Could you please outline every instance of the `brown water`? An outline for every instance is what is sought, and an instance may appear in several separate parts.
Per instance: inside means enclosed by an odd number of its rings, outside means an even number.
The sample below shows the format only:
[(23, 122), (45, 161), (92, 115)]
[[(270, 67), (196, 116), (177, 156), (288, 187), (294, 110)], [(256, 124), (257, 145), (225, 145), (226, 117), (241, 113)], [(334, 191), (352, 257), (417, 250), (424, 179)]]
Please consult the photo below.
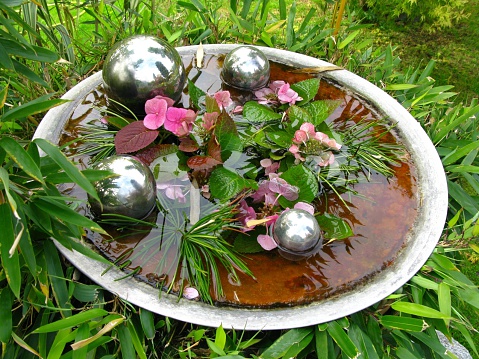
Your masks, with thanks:
[[(352, 289), (376, 275), (392, 263), (405, 243), (407, 235), (415, 220), (417, 212), (416, 183), (414, 166), (406, 161), (394, 168), (394, 177), (387, 178), (373, 173), (369, 181), (355, 184), (354, 189), (359, 195), (343, 194), (341, 200), (338, 196), (324, 191), (316, 202), (316, 208), (341, 218), (351, 226), (354, 235), (344, 240), (338, 240), (324, 246), (319, 252), (308, 258), (300, 261), (290, 261), (280, 256), (276, 250), (246, 255), (245, 260), (256, 279), (240, 274), (240, 282), (231, 281), (226, 271), (222, 271), (220, 279), (225, 293), (224, 298), (217, 298), (217, 304), (253, 307), (290, 306), (321, 300)], [(107, 228), (115, 240), (107, 239), (91, 234), (90, 239), (108, 258), (124, 264), (126, 272), (135, 272), (138, 277), (153, 284), (167, 283), (176, 271), (176, 261), (178, 239), (166, 240), (174, 234), (161, 232), (166, 222), (175, 222), (176, 218), (161, 213), (154, 213), (159, 229), (139, 228), (134, 233), (130, 231), (120, 232), (115, 228)], [(363, 119), (374, 119), (374, 115), (364, 102), (322, 79), (317, 99), (340, 100), (340, 104), (328, 120), (338, 129), (346, 124)], [(101, 116), (94, 106), (105, 106), (105, 95), (99, 87), (90, 93), (74, 113), (62, 139), (63, 143), (79, 136), (82, 126), (89, 122), (97, 122)], [(204, 91), (211, 94), (223, 88), (218, 75), (221, 69), (221, 58), (206, 56), (204, 69), (198, 70), (192, 66), (192, 58), (184, 58), (188, 78)], [(289, 67), (272, 63), (271, 80), (281, 80), (294, 83), (312, 76), (293, 73)], [(241, 103), (251, 98), (251, 94), (228, 88), (235, 100)], [(185, 91), (181, 101), (185, 107), (189, 107), (189, 97)], [(176, 209), (177, 213), (189, 213), (186, 205)], [(387, 139), (392, 143), (399, 141), (392, 132)], [(81, 160), (88, 167), (89, 158), (84, 156)], [(208, 202), (202, 198), (202, 205), (207, 206)], [(88, 208), (83, 208), (84, 213), (88, 216)], [(173, 290), (179, 283), (173, 283)]]

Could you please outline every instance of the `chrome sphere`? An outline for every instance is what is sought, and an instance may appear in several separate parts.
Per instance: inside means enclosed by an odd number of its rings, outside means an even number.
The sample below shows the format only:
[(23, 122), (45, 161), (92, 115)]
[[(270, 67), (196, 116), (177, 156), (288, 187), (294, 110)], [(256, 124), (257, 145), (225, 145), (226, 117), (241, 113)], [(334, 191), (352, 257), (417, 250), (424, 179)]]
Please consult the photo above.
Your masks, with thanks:
[(269, 80), (270, 74), (270, 66), (267, 57), (257, 48), (250, 46), (240, 46), (227, 54), (224, 60), (221, 76), (223, 82), (233, 87), (244, 89), (253, 90), (265, 87)]
[(158, 95), (165, 96), (177, 101), (181, 95), (186, 81), (185, 70), (179, 53), (168, 43), (155, 37), (146, 35), (136, 35), (119, 42), (110, 50), (105, 60), (102, 73), (106, 93), (112, 99), (124, 105), (134, 112), (140, 114), (144, 113), (144, 105), (145, 101)]
[(301, 209), (290, 209), (283, 212), (277, 219), (273, 228), (273, 238), (277, 243), (279, 249), (289, 253), (308, 253), (316, 247), (318, 246), (321, 236), (319, 224), (313, 215), (306, 211)]
[(109, 157), (98, 162), (92, 167), (98, 170), (107, 170), (115, 174), (108, 178), (95, 182), (94, 186), (97, 191), (101, 204), (96, 200), (90, 197), (89, 198), (90, 205), (93, 213), (98, 216), (105, 214), (117, 214), (139, 219), (145, 218), (154, 208), (156, 201), (156, 182), (154, 176), (148, 166), (134, 156), (126, 155), (118, 155)]

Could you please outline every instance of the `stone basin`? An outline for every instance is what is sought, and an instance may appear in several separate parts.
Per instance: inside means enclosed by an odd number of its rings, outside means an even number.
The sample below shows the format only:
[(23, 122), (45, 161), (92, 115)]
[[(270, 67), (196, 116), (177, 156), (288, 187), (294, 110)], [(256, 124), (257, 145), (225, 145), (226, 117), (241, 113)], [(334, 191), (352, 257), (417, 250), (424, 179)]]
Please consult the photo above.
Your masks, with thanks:
[[(120, 280), (126, 274), (118, 269), (112, 268), (102, 275), (109, 266), (86, 257), (75, 251), (71, 251), (56, 243), (57, 247), (68, 260), (92, 280), (111, 292), (132, 303), (153, 312), (183, 321), (208, 326), (252, 330), (270, 330), (302, 327), (330, 321), (354, 313), (370, 306), (397, 290), (419, 271), (434, 249), (441, 235), (446, 218), (448, 199), (446, 179), (441, 162), (434, 146), (417, 121), (395, 100), (379, 88), (360, 77), (346, 70), (336, 70), (322, 73), (321, 76), (332, 81), (370, 105), (374, 111), (394, 124), (400, 137), (411, 157), (417, 172), (417, 187), (418, 213), (415, 221), (407, 236), (404, 247), (398, 254), (393, 263), (371, 279), (349, 291), (327, 299), (309, 304), (290, 307), (261, 309), (253, 309), (233, 307), (217, 307), (201, 302), (181, 300), (175, 295), (163, 293), (148, 284), (131, 277)], [(43, 138), (58, 143), (66, 123), (85, 96), (102, 83), (101, 71), (78, 84), (62, 97), (71, 101), (52, 109), (47, 113), (34, 134), (34, 138)], [(269, 60), (300, 68), (332, 66), (332, 64), (307, 56), (282, 50), (259, 47)], [(226, 54), (239, 45), (203, 45), (205, 54)], [(197, 45), (176, 48), (180, 55), (192, 55), (196, 53)]]

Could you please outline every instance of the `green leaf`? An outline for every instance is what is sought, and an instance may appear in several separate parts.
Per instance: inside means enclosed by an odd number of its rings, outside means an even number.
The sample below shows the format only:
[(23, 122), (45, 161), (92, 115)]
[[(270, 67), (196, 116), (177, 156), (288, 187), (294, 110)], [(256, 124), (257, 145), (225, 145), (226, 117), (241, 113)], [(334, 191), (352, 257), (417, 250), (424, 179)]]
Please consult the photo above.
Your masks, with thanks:
[(323, 214), (319, 214), (315, 216), (321, 229), (324, 233), (324, 237), (329, 240), (336, 239), (342, 239), (350, 237), (354, 234), (351, 228), (348, 223), (340, 218), (330, 214), (325, 213)]
[(226, 201), (231, 199), (244, 189), (252, 187), (252, 183), (241, 176), (237, 173), (225, 168), (223, 166), (215, 168), (211, 174), (209, 183), (211, 195), (216, 198), (220, 199), (222, 201)]
[(470, 152), (476, 150), (479, 146), (479, 141), (475, 141), (464, 146), (459, 147), (450, 152), (447, 156), (445, 156), (442, 160), (443, 165), (446, 166), (452, 164), (456, 162), (461, 158), (468, 155)]
[[(5, 47), (0, 43), (0, 67), (2, 67), (5, 69), (10, 70), (14, 70), (14, 66), (11, 60), (6, 51)], [(4, 106), (0, 106), (1, 109)]]
[(418, 87), (420, 85), (414, 84), (410, 84), (406, 83), (404, 84), (388, 84), (385, 89), (388, 90), (394, 91), (399, 90), (406, 90)]
[(97, 319), (105, 316), (109, 313), (106, 310), (98, 308), (94, 308), (82, 312), (48, 324), (39, 327), (32, 332), (35, 333), (45, 333), (58, 331), (64, 329), (72, 328), (80, 325), (84, 323), (92, 321), (93, 319)]
[(257, 235), (260, 234), (255, 230), (251, 232), (242, 233), (238, 233), (234, 241), (233, 245), (235, 250), (240, 253), (256, 253), (265, 251), (257, 241)]
[(21, 145), (12, 138), (8, 137), (3, 137), (0, 141), (0, 145), (17, 164), (18, 166), (30, 176), (37, 181), (44, 184), (43, 176), (39, 168), (36, 163), (25, 150)]
[(338, 45), (338, 49), (340, 50), (347, 46), (358, 34), (359, 36), (360, 30), (356, 30), (348, 35), (345, 40), (341, 41)]
[(0, 295), (0, 340), (2, 343), (6, 343), (10, 341), (11, 336), (12, 332), (12, 308), (13, 300), (10, 289), (7, 287), (5, 287), (1, 290)]
[(48, 88), (50, 87), (48, 83), (41, 77), (36, 73), (33, 71), (28, 67), (24, 65), (15, 59), (12, 59), (12, 60), (16, 73), (21, 75), (23, 76), (34, 83), (40, 84), (42, 86)]
[(319, 125), (325, 121), (334, 111), (338, 107), (340, 103), (339, 101), (331, 100), (322, 100), (320, 101), (315, 101), (308, 104), (304, 107), (310, 114), (310, 118), (311, 122), (315, 127)]
[[(438, 288), (438, 298), (439, 308), (440, 312), (444, 314), (446, 316), (451, 317), (451, 291), (449, 285), (443, 282), (440, 282)], [(449, 320), (445, 320), (446, 325), (449, 325)]]
[(358, 326), (353, 324), (350, 328), (348, 334), (351, 339), (358, 349), (361, 354), (361, 358), (368, 359), (380, 359), (370, 337), (363, 332)]
[(195, 83), (189, 79), (188, 80), (188, 93), (190, 97), (190, 100), (196, 108), (200, 108), (199, 104), (200, 98), (205, 96), (206, 94), (205, 92), (195, 85)]
[(52, 160), (56, 162), (61, 169), (63, 169), (72, 181), (83, 189), (92, 197), (99, 201), (100, 201), (95, 189), (93, 185), (75, 165), (63, 154), (59, 148), (48, 141), (44, 139), (38, 138), (33, 141), (52, 159)]
[(451, 317), (444, 314), (436, 310), (425, 305), (407, 302), (399, 302), (392, 303), (391, 308), (400, 312), (409, 314), (428, 318), (447, 319), (451, 319)]
[(268, 140), (276, 144), (282, 148), (289, 148), (292, 143), (292, 136), (288, 132), (280, 130), (274, 130), (266, 129), (264, 132)]
[(33, 45), (27, 46), (11, 40), (5, 39), (0, 38), (0, 43), (4, 48), (8, 54), (18, 57), (20, 57), (36, 61), (47, 62), (56, 62), (59, 58), (58, 54), (49, 50), (46, 48)]
[(226, 341), (226, 334), (221, 324), (217, 329), (215, 335), (215, 344), (219, 349), (223, 350), (225, 349)]
[(9, 255), (9, 251), (15, 241), (15, 234), (13, 224), (14, 219), (10, 207), (5, 203), (0, 204), (0, 227), (2, 231), (0, 238), (0, 252), (3, 270), (4, 270), (7, 281), (12, 292), (17, 298), (20, 298), (20, 292), (22, 281), (19, 257), (18, 251), (14, 251), (12, 255)]
[(294, 201), (290, 201), (284, 198), (285, 197), (280, 197), (278, 201), (283, 208), (289, 207), (293, 207), (294, 204), (298, 202), (304, 202), (308, 203), (312, 202), (317, 195), (319, 191), (319, 187), (316, 178), (312, 172), (301, 164), (299, 165), (293, 166), (281, 174), (280, 177), (290, 184), (299, 187), (299, 195), (298, 199)]
[(291, 129), (291, 133), (294, 133), (294, 131), (298, 130), (303, 123), (307, 122), (312, 123), (313, 119), (310, 113), (307, 109), (295, 105), (291, 105), (293, 106), (290, 106), (286, 113), (291, 123), (288, 129), (288, 130)]
[(45, 100), (40, 102), (35, 100), (14, 108), (5, 113), (1, 118), (2, 121), (7, 121), (24, 118), (30, 116), (40, 113), (44, 112), (63, 103), (68, 102), (68, 100), (60, 99), (52, 99), (50, 100)]
[(259, 104), (255, 101), (246, 102), (243, 108), (243, 114), (244, 118), (253, 123), (267, 123), (272, 121), (276, 121), (281, 119), (282, 115), (273, 111), (267, 107), (263, 105)]
[(275, 359), (283, 357), (287, 353), (291, 346), (296, 345), (302, 341), (305, 338), (312, 334), (312, 328), (300, 328), (296, 329), (292, 329), (288, 331), (280, 337), (259, 356), (263, 359)]
[(287, 359), (292, 358), (296, 358), (304, 349), (308, 347), (308, 346), (312, 341), (314, 337), (314, 332), (310, 332), (305, 338), (303, 338), (300, 342), (292, 344), (288, 351), (287, 351), (283, 357), (283, 358)]
[(140, 309), (140, 319), (143, 330), (147, 339), (153, 340), (155, 336), (156, 330), (154, 324), (154, 316), (152, 312), (148, 310), (141, 308)]
[(128, 320), (127, 325), (130, 335), (133, 346), (134, 347), (139, 359), (147, 359), (147, 358), (144, 347), (142, 343), (134, 325), (131, 320)]
[(118, 337), (121, 349), (121, 352), (122, 358), (136, 358), (134, 345), (129, 331), (127, 326), (123, 324), (122, 324), (117, 327), (117, 329)]
[(243, 145), (238, 133), (235, 122), (233, 120), (226, 112), (222, 112), (219, 116), (216, 123), (214, 132), (216, 136), (221, 149), (221, 157), (223, 161), (226, 161), (230, 156), (232, 152), (242, 152), (243, 148)]
[(355, 358), (359, 352), (356, 346), (348, 336), (344, 330), (336, 321), (333, 321), (328, 323), (327, 331), (346, 356), (351, 358)]
[(35, 198), (34, 204), (44, 211), (45, 213), (49, 213), (51, 217), (82, 227), (87, 228), (98, 233), (107, 234), (97, 223), (70, 208), (70, 207), (54, 199), (50, 198), (46, 196), (47, 197)]
[(418, 332), (422, 331), (425, 327), (425, 323), (422, 319), (407, 317), (396, 316), (390, 315), (385, 315), (380, 318), (380, 323), (386, 327), (391, 329), (395, 329), (407, 331)]
[(318, 359), (328, 359), (328, 335), (326, 331), (324, 330), (319, 330), (319, 326), (315, 326), (315, 347), (317, 358)]
[(210, 340), (211, 339), (206, 338), (206, 341), (209, 348), (215, 353), (220, 356), (226, 356), (226, 353), (220, 348), (215, 344), (216, 343)]
[(314, 99), (318, 92), (320, 84), (320, 78), (313, 78), (311, 79), (304, 80), (291, 85), (291, 89), (297, 92), (302, 99), (299, 103), (300, 106), (307, 103)]

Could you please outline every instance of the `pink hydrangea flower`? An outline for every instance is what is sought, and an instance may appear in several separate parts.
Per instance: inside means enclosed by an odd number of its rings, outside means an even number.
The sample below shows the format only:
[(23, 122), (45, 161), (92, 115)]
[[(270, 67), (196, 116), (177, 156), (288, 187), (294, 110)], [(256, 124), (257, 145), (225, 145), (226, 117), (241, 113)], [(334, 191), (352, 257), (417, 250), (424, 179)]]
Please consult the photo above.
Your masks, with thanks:
[(259, 104), (267, 105), (270, 104), (275, 104), (278, 102), (276, 93), (270, 88), (262, 88), (262, 89), (255, 91), (255, 97), (256, 97)]
[(274, 238), (269, 235), (265, 234), (267, 235), (260, 234), (257, 238), (258, 243), (260, 244), (263, 249), (269, 251), (277, 247), (278, 245), (274, 239)]
[(146, 115), (144, 119), (144, 126), (149, 129), (156, 130), (164, 124), (166, 118), (166, 114), (168, 106), (168, 102), (163, 98), (158, 98), (154, 98), (146, 101), (145, 105), (145, 109)]
[(220, 110), (225, 109), (231, 105), (233, 104), (230, 93), (229, 91), (219, 91), (214, 94), (214, 97), (220, 109)]
[(279, 168), (280, 167), (280, 163), (279, 162), (275, 162), (268, 158), (267, 158), (260, 161), (260, 165), (264, 168), (265, 168), (265, 174), (268, 175), (271, 173), (275, 173)]
[(311, 204), (303, 202), (299, 202), (295, 204), (293, 208), (297, 209), (301, 209), (306, 211), (312, 215), (314, 215), (314, 208)]
[(203, 119), (202, 126), (205, 130), (210, 131), (214, 126), (216, 122), (218, 117), (219, 117), (219, 113), (217, 112), (213, 112), (211, 113), (206, 113), (203, 115)]
[(303, 99), (298, 95), (299, 94), (292, 89), (291, 89), (289, 84), (287, 83), (286, 83), (280, 87), (277, 94), (280, 101), (280, 102), (284, 104), (287, 103), (291, 105), (294, 105), (297, 101), (301, 101)]
[(169, 131), (180, 137), (188, 135), (192, 129), (194, 120), (196, 119), (196, 113), (192, 110), (180, 108), (170, 107), (166, 113), (166, 118), (164, 122), (164, 127)]

